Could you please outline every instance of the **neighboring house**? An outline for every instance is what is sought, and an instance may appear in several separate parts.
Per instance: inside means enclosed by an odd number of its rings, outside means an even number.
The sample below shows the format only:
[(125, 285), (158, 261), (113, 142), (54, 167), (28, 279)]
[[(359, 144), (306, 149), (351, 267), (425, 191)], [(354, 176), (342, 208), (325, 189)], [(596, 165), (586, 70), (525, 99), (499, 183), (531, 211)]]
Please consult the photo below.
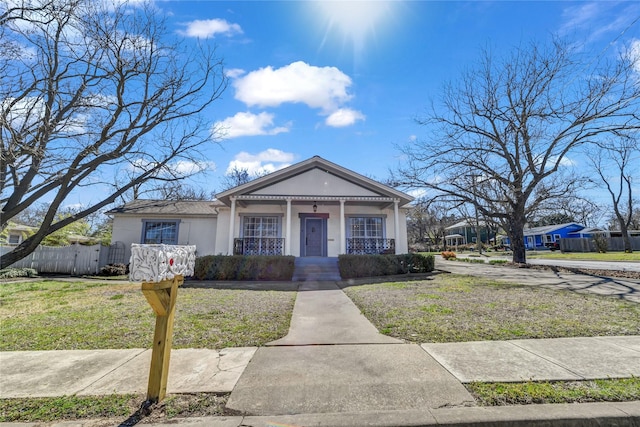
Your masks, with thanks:
[(112, 242), (122, 241), (129, 252), (130, 243), (196, 244), (198, 255), (224, 254), (293, 255), (299, 257), (333, 257), (344, 254), (408, 253), (406, 218), (406, 205), (413, 200), (411, 196), (316, 156), (218, 194), (216, 201), (161, 201), (137, 200), (108, 212), (113, 218)]
[[(475, 221), (469, 220), (464, 220), (445, 228), (445, 231), (449, 234), (445, 235), (445, 241), (447, 246), (454, 246), (472, 244), (477, 243), (477, 234)], [(495, 238), (495, 234), (487, 231), (486, 221), (480, 220), (477, 228), (479, 229), (481, 241), (486, 243), (491, 239)]]
[(584, 226), (574, 222), (570, 223), (543, 226), (525, 229), (524, 234), (525, 245), (526, 249), (542, 249), (550, 247), (554, 244), (559, 243), (560, 238), (576, 237), (580, 237), (573, 234), (585, 229), (585, 226)]
[(25, 225), (12, 223), (10, 222), (4, 230), (2, 231), (0, 239), (2, 240), (0, 243), (11, 245), (18, 245), (20, 244), (37, 230), (37, 228)]

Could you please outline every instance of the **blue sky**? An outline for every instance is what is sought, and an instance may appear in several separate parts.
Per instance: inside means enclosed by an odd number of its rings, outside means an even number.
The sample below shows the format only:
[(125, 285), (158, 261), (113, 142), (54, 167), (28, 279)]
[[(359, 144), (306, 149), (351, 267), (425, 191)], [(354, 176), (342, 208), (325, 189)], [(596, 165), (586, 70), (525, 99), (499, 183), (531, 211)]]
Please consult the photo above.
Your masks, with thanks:
[(212, 167), (194, 183), (207, 191), (219, 190), (222, 177), (232, 167), (246, 168), (253, 172), (272, 171), (317, 155), (367, 176), (382, 180), (401, 160), (396, 145), (430, 137), (427, 129), (416, 124), (415, 120), (438, 95), (443, 84), (476, 63), (481, 49), (487, 47), (499, 52), (534, 40), (547, 41), (553, 33), (566, 36), (584, 45), (586, 51), (613, 57), (622, 45), (633, 43), (640, 49), (640, 22), (631, 23), (640, 16), (640, 2), (550, 2), (480, 1), (468, 2), (394, 1), (390, 2), (236, 1), (158, 1), (156, 7), (167, 16), (169, 28), (188, 43), (202, 42), (217, 46), (217, 53), (223, 60), (231, 83), (221, 98), (206, 113), (206, 117), (224, 136), (219, 144), (213, 144), (205, 151)]
[(581, 43), (595, 55), (606, 49), (605, 54), (613, 56), (621, 45), (640, 38), (640, 23), (629, 26), (640, 14), (640, 2), (437, 2), (423, 1), (361, 2), (261, 1), (239, 2), (209, 1), (158, 2), (178, 32), (189, 40), (198, 38), (216, 45), (231, 79), (229, 88), (208, 114), (225, 136), (220, 146), (208, 150), (216, 169), (208, 173), (206, 183), (214, 187), (229, 167), (234, 165), (255, 171), (272, 170), (318, 155), (368, 176), (381, 179), (401, 160), (395, 145), (428, 136), (428, 130), (417, 125), (414, 121), (437, 96), (443, 84), (477, 61), (480, 49), (488, 47), (498, 52), (532, 40), (547, 41), (551, 34), (565, 35)]

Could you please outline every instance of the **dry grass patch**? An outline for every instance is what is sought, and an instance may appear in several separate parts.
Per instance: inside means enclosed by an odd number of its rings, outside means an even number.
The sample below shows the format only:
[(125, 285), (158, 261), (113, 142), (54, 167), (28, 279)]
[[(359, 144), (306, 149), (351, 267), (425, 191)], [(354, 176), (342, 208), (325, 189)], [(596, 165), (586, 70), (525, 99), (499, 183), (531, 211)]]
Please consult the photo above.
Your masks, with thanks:
[[(39, 282), (0, 284), (0, 351), (129, 348), (146, 348), (150, 346), (153, 335), (155, 315), (142, 294), (139, 284), (119, 284), (87, 281), (81, 282), (37, 281)], [(173, 343), (174, 348), (219, 348), (245, 346), (258, 346), (287, 334), (296, 293), (294, 292), (207, 289), (179, 288)]]
[(128, 394), (124, 395), (89, 396), (69, 396), (41, 398), (0, 399), (0, 422), (48, 422), (64, 420), (75, 420), (97, 419), (101, 421), (92, 421), (92, 426), (131, 426), (139, 424), (156, 423), (170, 423), (173, 418), (235, 415), (236, 411), (228, 410), (224, 407), (228, 399), (228, 394), (198, 393), (190, 394), (169, 394), (161, 403), (148, 405), (144, 396)]
[(411, 282), (386, 283), (345, 288), (345, 291), (365, 315), (382, 333), (413, 342), (457, 342), (483, 340), (499, 340), (529, 338), (547, 338), (581, 336), (626, 335), (640, 334), (640, 304), (606, 297), (508, 284), (477, 277), (442, 274), (427, 280)]

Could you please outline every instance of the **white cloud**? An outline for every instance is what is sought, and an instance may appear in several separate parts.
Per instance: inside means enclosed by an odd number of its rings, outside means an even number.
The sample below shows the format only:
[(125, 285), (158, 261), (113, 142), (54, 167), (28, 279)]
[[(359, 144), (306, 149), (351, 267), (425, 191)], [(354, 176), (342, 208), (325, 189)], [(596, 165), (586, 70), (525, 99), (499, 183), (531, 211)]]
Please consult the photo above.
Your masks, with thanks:
[(275, 127), (273, 123), (274, 115), (269, 113), (263, 112), (256, 114), (248, 112), (240, 112), (232, 117), (227, 118), (214, 124), (212, 129), (213, 133), (218, 134), (223, 138), (228, 139), (243, 136), (268, 135), (275, 135), (284, 132), (288, 132), (292, 124), (288, 123), (283, 126)]
[(333, 111), (353, 97), (346, 91), (352, 83), (351, 78), (335, 67), (318, 67), (309, 65), (302, 61), (298, 61), (278, 69), (274, 69), (270, 66), (251, 72), (245, 76), (235, 80), (233, 84), (236, 90), (235, 98), (250, 106), (273, 107), (286, 103), (303, 103), (312, 108), (320, 108), (326, 113)]
[(257, 154), (252, 154), (243, 151), (237, 154), (229, 164), (226, 172), (227, 174), (235, 169), (240, 170), (247, 170), (250, 175), (262, 175), (282, 169), (291, 165), (296, 156), (292, 153), (288, 153), (277, 149), (270, 148)]
[(186, 25), (186, 30), (179, 31), (180, 34), (188, 37), (205, 38), (214, 37), (219, 34), (227, 36), (231, 36), (235, 34), (242, 34), (243, 31), (239, 24), (230, 23), (222, 19), (208, 19), (206, 20), (195, 20), (182, 25)]
[(225, 70), (225, 75), (230, 78), (233, 79), (235, 79), (239, 77), (244, 74), (245, 74), (246, 71), (242, 69), (236, 68), (232, 69)]
[(175, 172), (180, 175), (189, 175), (193, 174), (207, 170), (214, 171), (216, 168), (216, 164), (211, 161), (202, 162), (198, 162), (187, 160), (180, 160), (171, 165), (171, 170)]
[(630, 52), (631, 60), (634, 61), (634, 67), (637, 73), (640, 73), (640, 39), (633, 39), (631, 42)]
[(359, 120), (365, 120), (365, 116), (361, 112), (347, 108), (339, 109), (331, 114), (327, 117), (325, 122), (328, 126), (335, 127), (344, 127), (352, 125)]

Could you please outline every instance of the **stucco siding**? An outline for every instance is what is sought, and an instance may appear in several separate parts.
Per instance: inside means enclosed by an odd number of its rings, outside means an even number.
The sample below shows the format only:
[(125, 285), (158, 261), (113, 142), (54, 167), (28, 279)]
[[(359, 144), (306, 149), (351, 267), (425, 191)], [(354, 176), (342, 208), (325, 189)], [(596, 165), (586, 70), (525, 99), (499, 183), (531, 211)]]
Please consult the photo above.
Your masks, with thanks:
[(114, 215), (113, 225), (112, 242), (122, 242), (125, 246), (125, 259), (129, 260), (131, 254), (130, 249), (132, 243), (141, 243), (144, 220), (179, 220), (178, 235), (178, 244), (183, 245), (196, 245), (197, 252), (198, 256), (215, 254), (217, 218), (213, 217), (201, 218), (184, 218), (144, 216), (130, 216)]
[(288, 195), (311, 196), (378, 196), (380, 195), (370, 190), (347, 181), (332, 174), (317, 169), (313, 169), (290, 178), (273, 184), (267, 187), (259, 189), (252, 193), (256, 195)]

